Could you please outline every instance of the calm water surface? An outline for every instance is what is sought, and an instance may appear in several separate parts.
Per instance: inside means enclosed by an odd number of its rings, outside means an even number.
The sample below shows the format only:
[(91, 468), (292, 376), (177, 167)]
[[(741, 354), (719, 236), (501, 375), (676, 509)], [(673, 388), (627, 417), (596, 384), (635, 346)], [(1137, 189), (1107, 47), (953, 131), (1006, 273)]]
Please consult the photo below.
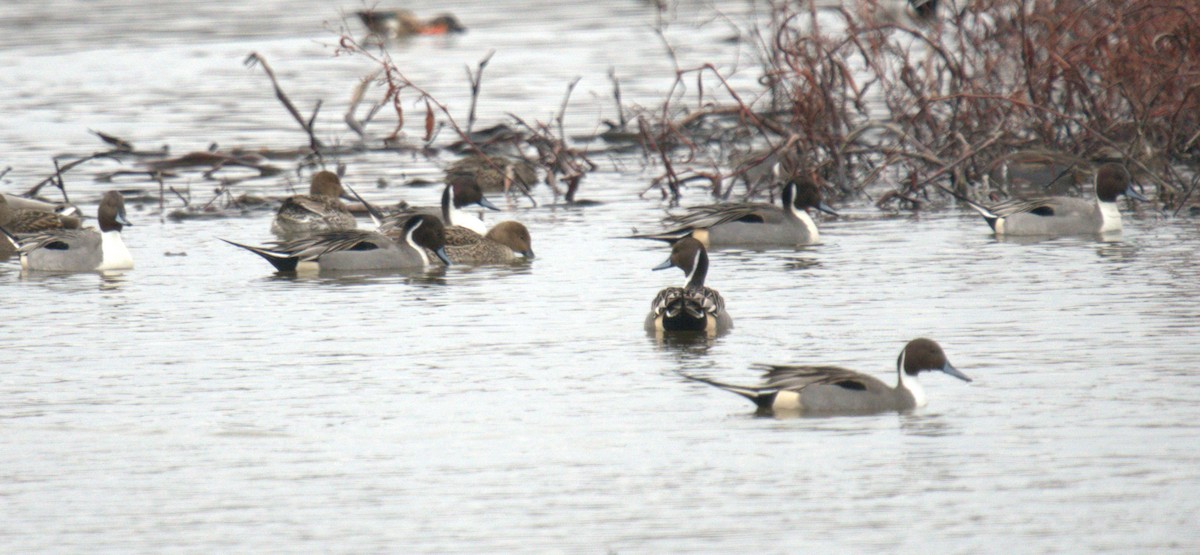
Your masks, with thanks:
[[(669, 252), (659, 244), (617, 238), (655, 225), (663, 206), (636, 196), (656, 170), (642, 171), (639, 158), (601, 158), (582, 195), (606, 203), (586, 209), (556, 209), (544, 187), (503, 214), (529, 226), (539, 258), (527, 265), (336, 279), (275, 277), (260, 259), (216, 240), (268, 240), (268, 216), (161, 224), (156, 205), (132, 205), (126, 239), (138, 268), (122, 275), (23, 276), (14, 262), (0, 264), (6, 359), (0, 385), (0, 551), (657, 552), (1194, 552), (1200, 545), (1200, 281), (1200, 227), (1195, 220), (1129, 216), (1120, 241), (997, 242), (978, 218), (961, 212), (892, 217), (867, 208), (843, 207), (844, 218), (822, 222), (824, 244), (795, 251), (714, 252), (709, 283), (723, 292), (737, 329), (709, 343), (660, 345), (640, 331), (645, 311), (658, 288), (682, 282), (681, 272), (650, 272)], [(359, 59), (331, 58), (322, 24), (358, 3), (170, 3), (153, 10), (116, 2), (18, 2), (0, 7), (2, 146), (5, 191), (19, 193), (48, 172), (51, 155), (97, 149), (88, 127), (117, 133), (147, 148), (168, 143), (180, 153), (209, 143), (286, 147), (304, 143), (258, 72), (239, 65), (250, 49), (265, 53), (301, 106), (326, 98), (322, 122), (333, 140), (353, 81), (371, 69)], [(584, 133), (612, 111), (605, 72), (616, 65), (630, 100), (652, 104), (670, 83), (670, 64), (652, 30), (654, 15), (643, 3), (501, 3), (485, 10), (464, 2), (416, 2), (417, 13), (456, 11), (472, 30), (461, 38), (416, 41), (393, 52), (417, 80), (454, 106), (466, 106), (464, 67), (497, 49), (485, 78), (484, 123), (510, 112), (547, 119), (573, 76), (583, 76), (567, 126)], [(752, 362), (839, 363), (891, 381), (898, 350), (917, 335), (936, 338), (974, 383), (927, 375), (928, 408), (909, 414), (786, 420), (755, 418), (746, 400), (678, 377), (681, 370), (739, 383), (756, 383)], [(756, 78), (721, 17), (747, 22), (752, 6), (684, 4), (668, 32), (684, 62), (718, 61), (746, 83)], [(440, 176), (438, 162), (375, 154), (347, 158), (349, 181), (378, 201), (436, 202), (436, 188), (373, 188), (376, 177)], [(73, 198), (90, 214), (106, 185), (89, 177), (121, 166), (105, 161), (68, 175)], [(246, 185), (279, 195), (287, 186), (282, 177)], [(197, 178), (188, 183), (202, 199), (212, 185)]]

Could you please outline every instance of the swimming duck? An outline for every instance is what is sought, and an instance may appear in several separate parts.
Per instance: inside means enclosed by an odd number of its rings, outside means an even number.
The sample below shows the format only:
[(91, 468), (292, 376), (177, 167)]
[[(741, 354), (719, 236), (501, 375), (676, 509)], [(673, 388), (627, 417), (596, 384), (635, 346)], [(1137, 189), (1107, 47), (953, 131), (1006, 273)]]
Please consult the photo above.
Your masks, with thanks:
[(510, 263), (518, 259), (517, 254), (528, 260), (534, 258), (529, 230), (517, 221), (505, 221), (496, 224), (483, 236), (458, 227), (454, 228), (463, 231), (454, 234), (453, 243), (448, 233), (446, 251), (449, 259), (454, 263), (477, 264), (497, 264)]
[[(441, 215), (446, 227), (447, 241), (451, 244), (457, 244), (461, 240), (473, 240), (473, 236), (468, 234), (459, 239), (458, 234), (467, 231), (480, 236), (487, 232), (487, 227), (479, 217), (462, 209), (472, 205), (477, 205), (492, 210), (501, 210), (484, 197), (477, 183), (456, 183), (445, 186), (441, 199)], [(386, 230), (395, 226), (413, 213), (426, 213), (431, 211), (423, 208), (416, 208), (386, 218), (380, 229)]]
[(689, 236), (696, 238), (707, 248), (730, 246), (792, 246), (813, 244), (819, 241), (819, 233), (815, 223), (805, 209), (812, 208), (837, 216), (836, 212), (822, 201), (819, 187), (810, 180), (793, 180), (784, 185), (781, 197), (782, 206), (759, 203), (730, 203), (700, 206), (691, 209), (684, 215), (667, 217), (669, 221), (679, 226), (661, 233), (633, 236), (639, 238), (673, 241)]
[(289, 196), (279, 208), (271, 226), (271, 232), (276, 235), (285, 238), (320, 232), (355, 229), (356, 221), (353, 215), (339, 199), (345, 191), (337, 175), (328, 171), (321, 171), (312, 175), (309, 194)]
[(1134, 189), (1129, 173), (1123, 165), (1108, 162), (1097, 169), (1095, 179), (1095, 198), (1091, 200), (1060, 196), (1026, 199), (1015, 199), (988, 206), (967, 200), (968, 205), (982, 215), (997, 236), (1031, 236), (1046, 235), (1050, 236), (1092, 234), (1121, 231), (1122, 226), (1117, 201), (1119, 194), (1141, 201), (1148, 200)]
[(368, 10), (355, 12), (367, 29), (374, 35), (380, 38), (387, 39), (403, 38), (415, 35), (437, 35), (466, 32), (466, 28), (451, 14), (442, 14), (426, 22), (420, 20), (409, 10)]
[(692, 237), (686, 237), (675, 242), (672, 247), (672, 253), (668, 259), (653, 269), (657, 271), (675, 267), (682, 269), (688, 278), (684, 287), (669, 287), (661, 290), (652, 302), (650, 313), (646, 317), (644, 327), (647, 332), (680, 331), (704, 332), (710, 335), (725, 333), (733, 328), (732, 319), (725, 310), (723, 297), (716, 291), (704, 285), (709, 263), (708, 255), (702, 243)]
[(429, 249), (448, 266), (451, 262), (445, 254), (444, 227), (440, 220), (433, 216), (418, 214), (410, 217), (394, 228), (390, 234), (361, 230), (348, 230), (324, 232), (293, 240), (274, 242), (265, 247), (255, 247), (224, 240), (233, 245), (251, 251), (267, 260), (280, 272), (313, 271), (351, 271), (407, 269), (423, 267), (431, 263), (425, 249)]
[(514, 187), (532, 188), (538, 182), (536, 168), (526, 160), (515, 160), (500, 156), (470, 155), (455, 162), (446, 169), (445, 183), (476, 183), (484, 192), (505, 192)]
[(893, 388), (874, 377), (837, 366), (808, 366), (756, 365), (767, 371), (764, 375), (765, 384), (760, 386), (743, 386), (726, 384), (705, 378), (682, 374), (688, 379), (704, 383), (744, 396), (755, 403), (760, 415), (799, 414), (859, 414), (909, 410), (927, 405), (925, 393), (917, 378), (920, 372), (939, 371), (968, 382), (973, 381), (950, 364), (940, 345), (931, 339), (919, 338), (909, 342), (898, 357), (897, 364), (898, 383)]
[(122, 226), (131, 225), (126, 218), (126, 212), (123, 197), (118, 191), (109, 191), (103, 195), (98, 208), (99, 231), (92, 229), (79, 229), (76, 221), (76, 228), (49, 228), (19, 237), (4, 227), (4, 234), (20, 253), (22, 268), (27, 270), (57, 272), (81, 272), (132, 269), (133, 263), (132, 258), (121, 237)]
[[(29, 234), (58, 229), (78, 229), (82, 226), (78, 217), (65, 215), (59, 213), (14, 206), (10, 203), (5, 195), (0, 194), (0, 227), (15, 235)], [(0, 258), (7, 257), (15, 254), (17, 250), (10, 241), (0, 241)]]

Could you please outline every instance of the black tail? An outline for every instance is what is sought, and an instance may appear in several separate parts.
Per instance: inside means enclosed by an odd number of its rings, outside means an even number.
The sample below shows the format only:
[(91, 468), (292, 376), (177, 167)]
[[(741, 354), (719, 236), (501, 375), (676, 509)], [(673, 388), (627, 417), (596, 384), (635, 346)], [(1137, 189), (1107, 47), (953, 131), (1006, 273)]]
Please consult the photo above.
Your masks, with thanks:
[(707, 384), (742, 396), (754, 402), (759, 409), (770, 410), (778, 392), (778, 388), (772, 387), (760, 387), (740, 386), (723, 383), (701, 377), (695, 376), (680, 372), (676, 372), (683, 377), (690, 380)]
[(692, 229), (684, 229), (667, 231), (658, 233), (648, 234), (643, 234), (621, 237), (629, 239), (646, 239), (662, 241), (672, 244), (691, 235)]
[(295, 272), (297, 266), (299, 261), (297, 257), (274, 252), (266, 249), (242, 244), (223, 239), (221, 240), (232, 245), (245, 249), (259, 255), (273, 265), (278, 272)]
[(0, 227), (0, 232), (13, 247), (15, 249), (20, 250), (20, 244), (18, 238), (3, 227)]

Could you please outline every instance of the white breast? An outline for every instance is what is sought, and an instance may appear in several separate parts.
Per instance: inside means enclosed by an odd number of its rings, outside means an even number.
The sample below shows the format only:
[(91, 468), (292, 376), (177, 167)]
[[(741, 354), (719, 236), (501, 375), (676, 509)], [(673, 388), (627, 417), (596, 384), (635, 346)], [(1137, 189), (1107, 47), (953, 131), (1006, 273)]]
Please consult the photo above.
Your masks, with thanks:
[(452, 208), (450, 217), (452, 221), (452, 225), (457, 225), (471, 230), (481, 235), (487, 234), (487, 227), (481, 219), (470, 212), (461, 210), (456, 208)]
[(108, 231), (102, 233), (102, 241), (101, 245), (102, 253), (102, 261), (100, 265), (96, 270), (110, 270), (133, 269), (133, 261), (130, 253), (123, 242), (119, 231)]
[(1122, 230), (1121, 217), (1117, 202), (1098, 202), (1102, 220), (1099, 232), (1102, 233)]

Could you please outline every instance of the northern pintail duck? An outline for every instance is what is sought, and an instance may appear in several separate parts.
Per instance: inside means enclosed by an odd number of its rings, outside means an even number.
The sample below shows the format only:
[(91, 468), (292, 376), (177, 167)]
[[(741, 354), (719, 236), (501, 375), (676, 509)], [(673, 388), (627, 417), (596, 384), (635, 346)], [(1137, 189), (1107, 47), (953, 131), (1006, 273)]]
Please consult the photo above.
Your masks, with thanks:
[(133, 263), (132, 258), (121, 237), (122, 226), (131, 225), (127, 220), (123, 197), (116, 191), (109, 191), (103, 195), (98, 208), (99, 231), (92, 229), (49, 229), (17, 237), (6, 228), (3, 232), (20, 253), (22, 268), (27, 270), (57, 272), (82, 272), (132, 269)]
[(537, 182), (536, 168), (526, 160), (515, 160), (500, 156), (470, 155), (455, 162), (447, 168), (445, 180), (446, 184), (459, 183), (476, 183), (484, 192), (505, 192), (515, 187), (532, 188)]
[(634, 236), (636, 237), (672, 241), (691, 235), (709, 248), (729, 246), (790, 246), (814, 244), (819, 241), (819, 232), (807, 209), (812, 208), (834, 215), (838, 214), (822, 201), (819, 186), (808, 180), (793, 180), (784, 185), (781, 197), (782, 206), (759, 203), (730, 203), (700, 206), (691, 209), (684, 215), (668, 217), (668, 221), (679, 227), (660, 233)]
[(289, 196), (279, 208), (271, 226), (272, 234), (286, 238), (319, 232), (355, 229), (356, 225), (355, 217), (339, 199), (344, 193), (343, 187), (337, 175), (328, 171), (320, 171), (312, 176), (309, 194)]
[[(64, 215), (54, 212), (28, 208), (22, 208), (10, 203), (5, 195), (0, 194), (0, 227), (14, 235), (21, 235), (61, 229), (79, 229), (81, 225), (78, 217)], [(0, 241), (0, 257), (9, 257), (17, 252), (17, 248), (9, 241)]]
[(968, 205), (982, 215), (997, 236), (1051, 236), (1092, 234), (1121, 231), (1121, 218), (1117, 203), (1117, 196), (1122, 195), (1141, 201), (1148, 200), (1134, 189), (1128, 172), (1121, 164), (1109, 163), (1101, 166), (1096, 170), (1095, 185), (1095, 198), (1091, 200), (1061, 196), (1027, 199), (1015, 199), (988, 206), (967, 200)]
[(874, 377), (837, 366), (805, 366), (757, 365), (756, 368), (767, 370), (764, 376), (765, 384), (760, 386), (743, 386), (727, 384), (704, 378), (683, 374), (686, 378), (708, 384), (746, 397), (756, 404), (760, 415), (798, 414), (858, 414), (909, 410), (927, 405), (926, 395), (917, 378), (920, 372), (939, 371), (968, 382), (970, 378), (951, 365), (941, 347), (934, 340), (919, 338), (909, 342), (898, 357), (897, 364), (898, 383), (894, 388)]
[(527, 260), (535, 257), (531, 244), (531, 237), (527, 228), (517, 221), (505, 221), (495, 224), (484, 237), (463, 228), (455, 227), (461, 232), (447, 235), (446, 253), (451, 262), (467, 264), (501, 264), (514, 262), (519, 259), (517, 253)]
[(440, 220), (433, 216), (418, 214), (410, 217), (388, 234), (362, 230), (349, 230), (326, 232), (288, 241), (274, 242), (265, 247), (256, 247), (225, 240), (231, 244), (253, 252), (267, 260), (280, 272), (313, 271), (371, 271), (421, 268), (431, 263), (425, 249), (429, 249), (446, 264), (451, 264), (445, 253), (444, 228)]
[[(444, 188), (440, 205), (441, 216), (446, 228), (448, 239), (453, 244), (455, 234), (468, 230), (473, 233), (482, 236), (487, 232), (487, 227), (480, 218), (464, 209), (469, 206), (476, 205), (492, 210), (501, 210), (484, 197), (478, 184), (468, 183), (449, 184)], [(382, 225), (382, 230), (385, 231), (396, 226), (412, 213), (424, 213), (430, 211), (422, 208), (417, 208), (386, 218)]]
[(661, 290), (652, 302), (651, 309), (645, 320), (644, 328), (647, 332), (680, 331), (704, 332), (711, 335), (724, 333), (733, 328), (732, 319), (725, 310), (724, 301), (718, 292), (704, 285), (709, 264), (707, 252), (701, 242), (689, 236), (674, 242), (670, 257), (653, 270), (662, 270), (678, 266), (686, 275), (687, 280), (683, 287), (669, 287)]
[(417, 35), (436, 35), (465, 32), (466, 28), (451, 14), (441, 14), (426, 22), (421, 20), (409, 10), (369, 10), (355, 12), (364, 25), (372, 34), (384, 39), (402, 38)]

